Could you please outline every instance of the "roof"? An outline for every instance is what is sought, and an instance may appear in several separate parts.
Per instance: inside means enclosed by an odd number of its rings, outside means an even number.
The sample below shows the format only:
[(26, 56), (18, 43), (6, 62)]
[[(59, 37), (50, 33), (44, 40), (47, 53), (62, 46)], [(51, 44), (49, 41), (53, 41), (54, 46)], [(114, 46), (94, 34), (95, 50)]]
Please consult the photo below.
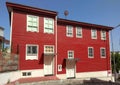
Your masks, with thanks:
[(108, 30), (112, 30), (113, 28), (114, 27), (100, 25), (88, 23), (82, 22), (71, 20), (64, 19), (60, 18), (58, 18), (58, 24), (65, 24), (70, 25), (81, 26), (79, 25), (83, 26), (95, 28), (98, 28)]
[(19, 4), (8, 2), (6, 2), (7, 7), (9, 12), (13, 10), (16, 10), (25, 12), (29, 12), (39, 14), (45, 14), (51, 16), (56, 16), (57, 14), (57, 12), (43, 9), (33, 7), (29, 6), (24, 6), (26, 5)]
[[(13, 10), (25, 12), (29, 13), (42, 14), (45, 16), (49, 16), (53, 17), (57, 16), (57, 12), (43, 9), (33, 7), (29, 6), (24, 6), (26, 5), (19, 4), (8, 2), (6, 2), (6, 3), (9, 13), (9, 15), (12, 10)], [(78, 25), (89, 27), (97, 28), (107, 30), (111, 30), (114, 28), (112, 27), (106, 26), (94, 24), (82, 22), (71, 20), (64, 19), (60, 18), (58, 18), (57, 23), (60, 24), (65, 24), (70, 25), (68, 24), (72, 25), (76, 25), (80, 26)]]

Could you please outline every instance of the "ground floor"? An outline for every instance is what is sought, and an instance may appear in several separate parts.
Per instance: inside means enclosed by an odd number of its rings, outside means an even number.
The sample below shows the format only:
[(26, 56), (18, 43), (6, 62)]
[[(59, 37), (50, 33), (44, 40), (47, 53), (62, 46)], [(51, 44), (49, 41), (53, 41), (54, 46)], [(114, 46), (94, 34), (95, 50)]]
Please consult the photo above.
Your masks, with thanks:
[(39, 82), (41, 80), (45, 81), (48, 80), (62, 80), (60, 81), (72, 79), (73, 80), (88, 80), (95, 79), (107, 81), (114, 81), (114, 78), (109, 73), (109, 76), (107, 71), (103, 71), (89, 72), (85, 72), (75, 73), (75, 77), (73, 78), (68, 78), (67, 74), (63, 74), (49, 75), (45, 76), (47, 75), (44, 75), (44, 70), (42, 69), (35, 69), (33, 70), (25, 70), (9, 72), (4, 73), (0, 73), (0, 80), (1, 78), (0, 83), (0, 85), (3, 85), (7, 83), (8, 82), (14, 82), (14, 83), (18, 81), (21, 82), (25, 83), (26, 82)]

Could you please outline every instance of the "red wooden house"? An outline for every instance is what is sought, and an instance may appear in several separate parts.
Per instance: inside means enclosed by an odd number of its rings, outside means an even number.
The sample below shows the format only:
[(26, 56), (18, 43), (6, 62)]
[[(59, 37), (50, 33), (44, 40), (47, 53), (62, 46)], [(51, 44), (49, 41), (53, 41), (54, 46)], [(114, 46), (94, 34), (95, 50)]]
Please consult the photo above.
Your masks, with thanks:
[(109, 37), (109, 30), (113, 29), (112, 28), (112, 27), (105, 26), (87, 23), (70, 20), (65, 19), (57, 18), (57, 12), (28, 6), (13, 3), (7, 2), (7, 6), (10, 18), (11, 28), (10, 42), (11, 46), (11, 52), (19, 54), (19, 64), (20, 76), (21, 78), (26, 77), (33, 77), (48, 76), (52, 75), (56, 76), (61, 79), (72, 78), (99, 78), (111, 80), (111, 71), (110, 58)]

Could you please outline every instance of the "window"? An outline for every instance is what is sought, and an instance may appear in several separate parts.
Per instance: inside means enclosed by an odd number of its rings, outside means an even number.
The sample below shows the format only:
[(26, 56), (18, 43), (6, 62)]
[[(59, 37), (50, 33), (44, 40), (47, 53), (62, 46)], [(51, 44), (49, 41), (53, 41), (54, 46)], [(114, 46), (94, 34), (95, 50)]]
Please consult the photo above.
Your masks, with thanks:
[(106, 49), (104, 48), (100, 48), (101, 57), (104, 58), (106, 57)]
[(74, 51), (69, 50), (68, 53), (68, 58), (74, 58)]
[(73, 27), (69, 25), (69, 26), (66, 27), (66, 36), (71, 37), (73, 37)]
[(38, 32), (39, 31), (38, 28), (38, 19), (39, 17), (38, 16), (28, 15), (27, 16), (27, 31)]
[(76, 37), (78, 38), (82, 38), (82, 28), (80, 27), (76, 27)]
[(44, 18), (44, 33), (50, 33), (54, 34), (54, 19), (50, 18)]
[(91, 29), (91, 38), (93, 39), (97, 39), (97, 30), (95, 29)]
[(44, 48), (44, 53), (54, 53), (54, 46), (52, 45), (45, 45)]
[(89, 58), (93, 58), (94, 56), (94, 52), (93, 47), (88, 47), (88, 56)]
[(101, 33), (101, 40), (106, 40), (106, 31), (102, 30)]
[(58, 71), (62, 71), (62, 65), (60, 63), (58, 66)]
[(26, 45), (26, 60), (31, 59), (29, 60), (38, 59), (38, 45)]
[(31, 76), (31, 72), (22, 72), (22, 76)]

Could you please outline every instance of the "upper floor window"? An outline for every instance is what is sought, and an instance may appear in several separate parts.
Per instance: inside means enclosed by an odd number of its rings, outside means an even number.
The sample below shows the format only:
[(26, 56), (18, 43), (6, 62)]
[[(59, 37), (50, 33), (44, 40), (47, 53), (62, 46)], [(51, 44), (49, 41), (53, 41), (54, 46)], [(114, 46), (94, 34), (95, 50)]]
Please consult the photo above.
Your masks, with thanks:
[(93, 47), (88, 47), (88, 57), (90, 58), (94, 58), (94, 51)]
[(50, 33), (54, 34), (54, 19), (50, 18), (44, 18), (44, 33)]
[(76, 37), (78, 38), (82, 38), (82, 28), (80, 27), (76, 27)]
[(104, 48), (100, 48), (100, 53), (102, 58), (105, 58), (106, 56), (106, 49)]
[(106, 31), (102, 30), (101, 31), (101, 40), (106, 40)]
[(26, 47), (26, 60), (30, 59), (30, 60), (34, 59), (38, 59), (38, 45), (27, 44)]
[(70, 50), (68, 52), (68, 58), (74, 58), (74, 51)]
[(95, 29), (91, 29), (91, 38), (93, 39), (97, 39), (97, 30)]
[(71, 37), (73, 37), (73, 27), (69, 25), (66, 27), (66, 36)]
[(38, 32), (39, 30), (38, 25), (39, 27), (38, 23), (39, 25), (39, 20), (38, 22), (39, 18), (38, 16), (28, 15), (27, 16), (27, 31)]
[(54, 45), (45, 45), (44, 48), (44, 53), (54, 53)]

